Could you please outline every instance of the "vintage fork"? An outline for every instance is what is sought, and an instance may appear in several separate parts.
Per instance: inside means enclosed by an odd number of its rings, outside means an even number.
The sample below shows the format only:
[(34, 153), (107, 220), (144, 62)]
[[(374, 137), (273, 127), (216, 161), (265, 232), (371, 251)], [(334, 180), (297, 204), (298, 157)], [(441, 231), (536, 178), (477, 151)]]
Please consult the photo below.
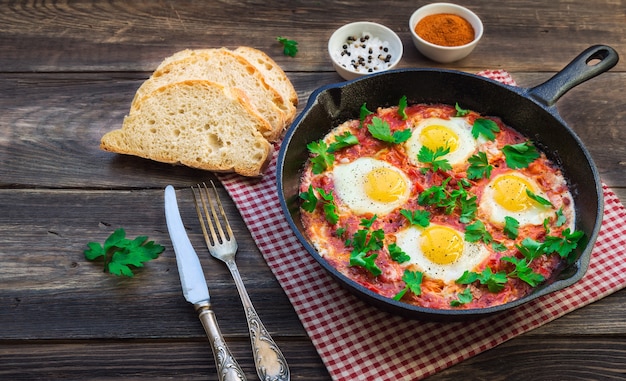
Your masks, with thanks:
[[(208, 250), (212, 256), (224, 262), (230, 271), (239, 293), (246, 315), (257, 373), (260, 379), (266, 381), (290, 381), (290, 372), (286, 360), (278, 347), (262, 323), (254, 308), (246, 290), (235, 261), (235, 256), (238, 246), (225, 213), (214, 184), (211, 180), (212, 192), (205, 183), (199, 184), (192, 189), (196, 209)], [(216, 205), (224, 224), (223, 228), (214, 205)]]

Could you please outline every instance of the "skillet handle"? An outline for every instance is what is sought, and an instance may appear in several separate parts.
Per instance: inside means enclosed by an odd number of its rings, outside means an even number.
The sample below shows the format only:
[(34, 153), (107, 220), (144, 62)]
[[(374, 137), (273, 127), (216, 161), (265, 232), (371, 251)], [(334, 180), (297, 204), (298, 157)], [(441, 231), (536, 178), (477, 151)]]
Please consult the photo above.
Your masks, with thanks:
[(617, 52), (611, 47), (604, 45), (595, 45), (588, 48), (573, 60), (564, 68), (547, 81), (539, 85), (528, 90), (528, 95), (535, 100), (548, 107), (554, 105), (560, 97), (572, 88), (610, 69), (616, 65), (619, 59)]

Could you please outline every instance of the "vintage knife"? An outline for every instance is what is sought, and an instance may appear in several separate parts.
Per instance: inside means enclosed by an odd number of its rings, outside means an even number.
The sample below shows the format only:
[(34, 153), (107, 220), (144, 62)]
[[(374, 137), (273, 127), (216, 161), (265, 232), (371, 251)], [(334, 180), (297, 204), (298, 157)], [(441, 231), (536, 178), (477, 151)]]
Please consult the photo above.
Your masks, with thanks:
[(219, 380), (228, 381), (239, 381), (246, 380), (244, 373), (228, 348), (221, 333), (214, 313), (211, 308), (209, 291), (199, 259), (190, 241), (184, 228), (178, 207), (175, 189), (169, 184), (165, 190), (165, 212), (167, 225), (176, 256), (176, 260), (184, 296), (186, 300), (194, 305), (211, 345), (216, 363)]

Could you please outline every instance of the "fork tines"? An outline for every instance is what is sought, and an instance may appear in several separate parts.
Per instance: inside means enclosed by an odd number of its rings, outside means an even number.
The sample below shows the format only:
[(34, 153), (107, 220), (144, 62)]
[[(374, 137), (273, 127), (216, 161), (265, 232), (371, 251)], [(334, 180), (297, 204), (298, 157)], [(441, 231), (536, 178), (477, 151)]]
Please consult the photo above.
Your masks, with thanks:
[[(205, 182), (191, 187), (197, 214), (200, 222), (204, 237), (208, 246), (211, 247), (222, 245), (234, 240), (232, 231), (221, 202), (216, 188), (212, 180), (211, 183), (212, 192)], [(215, 205), (217, 207), (224, 223), (226, 232), (223, 230)], [(210, 194), (213, 193), (213, 198)], [(206, 226), (208, 224), (208, 231)]]

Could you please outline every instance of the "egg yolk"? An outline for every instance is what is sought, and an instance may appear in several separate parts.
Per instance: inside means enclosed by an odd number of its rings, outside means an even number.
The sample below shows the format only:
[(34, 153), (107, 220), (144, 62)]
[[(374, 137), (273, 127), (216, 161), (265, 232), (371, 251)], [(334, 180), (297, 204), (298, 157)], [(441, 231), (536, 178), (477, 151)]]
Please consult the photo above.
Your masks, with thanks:
[(458, 148), (459, 142), (459, 136), (455, 132), (444, 126), (440, 125), (430, 125), (422, 128), (420, 135), (420, 140), (422, 144), (432, 151), (436, 151), (437, 148), (449, 148), (449, 152), (453, 152)]
[(398, 200), (405, 194), (407, 186), (406, 182), (400, 173), (388, 168), (381, 167), (373, 169), (366, 175), (365, 188), (365, 192), (370, 199), (380, 202), (393, 202)]
[(422, 232), (420, 244), (423, 255), (432, 262), (442, 265), (450, 264), (458, 260), (462, 255), (464, 247), (464, 242), (459, 232), (449, 227), (436, 225), (431, 225)]
[(527, 189), (532, 191), (533, 187), (527, 180), (517, 176), (511, 175), (503, 175), (496, 178), (493, 184), (494, 194), (494, 200), (505, 209), (512, 212), (517, 212), (524, 211), (532, 207), (533, 201), (528, 195), (526, 191)]

